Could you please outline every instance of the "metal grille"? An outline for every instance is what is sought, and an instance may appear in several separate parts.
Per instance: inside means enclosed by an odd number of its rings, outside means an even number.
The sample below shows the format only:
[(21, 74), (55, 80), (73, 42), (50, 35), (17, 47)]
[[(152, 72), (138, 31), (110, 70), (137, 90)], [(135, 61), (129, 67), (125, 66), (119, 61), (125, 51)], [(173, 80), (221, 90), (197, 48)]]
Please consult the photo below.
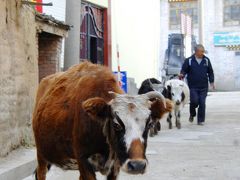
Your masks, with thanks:
[(224, 15), (223, 17), (224, 25), (227, 26), (239, 26), (240, 24), (240, 0), (224, 0), (224, 7), (223, 11)]
[(176, 29), (180, 29), (181, 15), (182, 14), (189, 15), (192, 19), (193, 27), (196, 28), (198, 24), (198, 6), (197, 1), (178, 1), (174, 0), (176, 1), (169, 1), (169, 28), (173, 30)]
[(80, 53), (80, 59), (87, 59), (94, 63), (103, 64), (104, 62), (103, 52), (104, 48), (104, 41), (103, 36), (104, 28), (103, 30), (104, 25), (103, 22), (104, 18), (103, 13), (103, 9), (88, 3), (82, 2), (81, 11), (81, 29), (80, 36), (81, 40)]

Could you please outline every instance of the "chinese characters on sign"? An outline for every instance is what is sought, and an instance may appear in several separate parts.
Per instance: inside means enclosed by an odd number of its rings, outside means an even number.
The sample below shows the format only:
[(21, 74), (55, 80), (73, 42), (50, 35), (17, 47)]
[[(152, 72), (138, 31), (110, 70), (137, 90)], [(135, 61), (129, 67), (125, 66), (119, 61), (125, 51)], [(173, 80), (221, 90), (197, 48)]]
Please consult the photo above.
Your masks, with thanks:
[(240, 32), (216, 32), (218, 33), (214, 33), (214, 45), (217, 46), (223, 46), (236, 45), (240, 45)]

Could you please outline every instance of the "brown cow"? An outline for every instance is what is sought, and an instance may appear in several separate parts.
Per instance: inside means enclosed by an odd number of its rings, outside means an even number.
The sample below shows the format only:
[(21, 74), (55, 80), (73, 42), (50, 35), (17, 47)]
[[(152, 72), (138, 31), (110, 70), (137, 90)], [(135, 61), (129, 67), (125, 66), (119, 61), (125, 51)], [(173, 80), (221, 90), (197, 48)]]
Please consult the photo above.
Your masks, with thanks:
[[(167, 112), (171, 111), (172, 107), (171, 102), (167, 100), (159, 93), (153, 92), (143, 95), (131, 96), (123, 93), (119, 87), (115, 78), (111, 71), (107, 68), (102, 66), (92, 64), (88, 62), (84, 62), (79, 65), (74, 66), (64, 73), (60, 73), (46, 77), (40, 82), (33, 118), (33, 127), (37, 150), (37, 155), (38, 165), (36, 173), (36, 178), (40, 180), (45, 180), (47, 169), (52, 164), (66, 170), (80, 170), (80, 180), (96, 180), (95, 171), (99, 171), (106, 176), (108, 180), (114, 180), (117, 178), (120, 168), (128, 173), (135, 174), (144, 173), (146, 168), (147, 163), (145, 155), (148, 131), (151, 124), (151, 116), (160, 118)], [(155, 99), (151, 101), (148, 99)]]

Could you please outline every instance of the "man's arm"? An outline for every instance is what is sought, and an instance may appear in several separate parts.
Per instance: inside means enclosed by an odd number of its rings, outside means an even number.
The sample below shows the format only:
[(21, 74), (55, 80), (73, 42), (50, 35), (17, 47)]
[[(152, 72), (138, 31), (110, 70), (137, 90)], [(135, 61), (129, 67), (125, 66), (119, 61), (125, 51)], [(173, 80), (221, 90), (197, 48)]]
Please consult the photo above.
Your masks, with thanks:
[(214, 74), (212, 66), (210, 61), (209, 60), (208, 69), (208, 73), (209, 81), (210, 83), (214, 83)]
[(182, 67), (181, 71), (180, 72), (179, 78), (182, 79), (183, 79), (186, 74), (188, 74), (189, 70), (189, 59), (186, 59), (183, 64)]
[(208, 60), (209, 61), (208, 66), (208, 74), (210, 85), (212, 89), (215, 89), (214, 80), (214, 72), (210, 61)]

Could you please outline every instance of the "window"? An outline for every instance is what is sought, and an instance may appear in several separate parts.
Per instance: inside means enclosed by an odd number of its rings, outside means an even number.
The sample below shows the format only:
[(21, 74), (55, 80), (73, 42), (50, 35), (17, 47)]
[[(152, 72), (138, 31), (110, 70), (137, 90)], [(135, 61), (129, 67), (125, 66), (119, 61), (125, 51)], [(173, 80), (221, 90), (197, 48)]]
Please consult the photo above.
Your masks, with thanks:
[(170, 29), (174, 30), (175, 29), (180, 29), (180, 24), (181, 20), (180, 18), (182, 13), (189, 15), (192, 19), (193, 25), (193, 27), (197, 27), (198, 21), (198, 5), (197, 1), (187, 1), (185, 2), (169, 2), (169, 23)]
[(224, 0), (224, 11), (223, 9), (224, 17), (223, 22), (225, 26), (239, 26), (240, 24), (240, 0)]

